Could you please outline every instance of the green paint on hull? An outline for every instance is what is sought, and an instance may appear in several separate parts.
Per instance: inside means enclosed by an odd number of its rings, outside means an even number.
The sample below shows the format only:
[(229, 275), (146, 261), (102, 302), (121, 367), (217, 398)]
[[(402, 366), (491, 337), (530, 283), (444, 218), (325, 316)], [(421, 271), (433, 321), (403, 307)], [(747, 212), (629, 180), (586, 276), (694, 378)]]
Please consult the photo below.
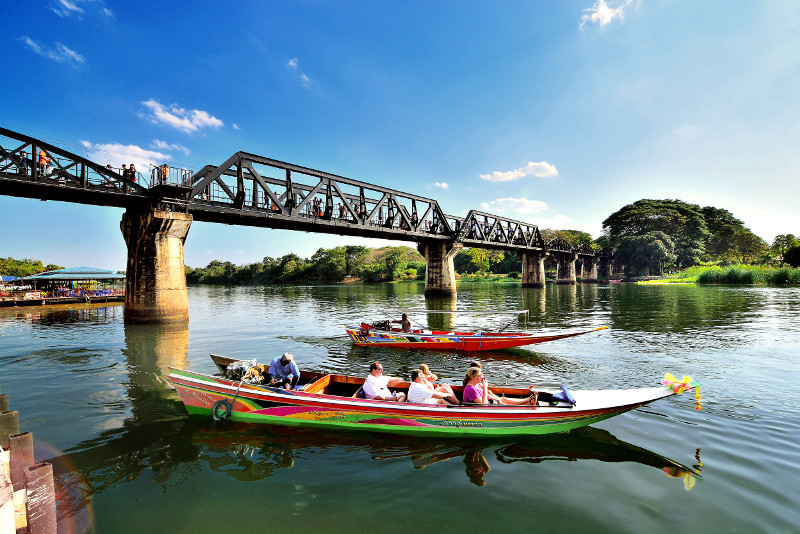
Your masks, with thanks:
[[(484, 437), (507, 437), (561, 433), (592, 424), (619, 414), (621, 412), (613, 412), (600, 415), (562, 422), (548, 423), (526, 421), (518, 424), (520, 426), (498, 426), (504, 424), (499, 422), (492, 427), (456, 426), (451, 427), (434, 425), (426, 426), (399, 425), (364, 423), (339, 419), (334, 421), (328, 420), (315, 420), (234, 412), (230, 421), (332, 430), (346, 430), (364, 432), (377, 432), (411, 436)], [(192, 415), (211, 417), (211, 409), (187, 406), (187, 411)]]

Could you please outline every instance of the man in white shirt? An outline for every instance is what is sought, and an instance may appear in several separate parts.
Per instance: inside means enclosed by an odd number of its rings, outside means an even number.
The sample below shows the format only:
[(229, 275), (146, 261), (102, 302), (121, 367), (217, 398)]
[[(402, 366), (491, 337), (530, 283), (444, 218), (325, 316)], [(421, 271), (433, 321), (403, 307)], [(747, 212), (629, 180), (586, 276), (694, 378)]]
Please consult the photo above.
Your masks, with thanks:
[(412, 403), (439, 404), (446, 405), (451, 403), (447, 399), (448, 395), (445, 393), (437, 392), (427, 384), (421, 371), (416, 369), (411, 372), (411, 383), (408, 392), (408, 401)]
[(366, 399), (391, 400), (402, 402), (407, 398), (403, 392), (391, 392), (388, 388), (389, 382), (403, 382), (401, 378), (383, 375), (383, 365), (379, 362), (373, 362), (370, 367), (370, 373), (367, 377), (363, 386), (363, 391)]

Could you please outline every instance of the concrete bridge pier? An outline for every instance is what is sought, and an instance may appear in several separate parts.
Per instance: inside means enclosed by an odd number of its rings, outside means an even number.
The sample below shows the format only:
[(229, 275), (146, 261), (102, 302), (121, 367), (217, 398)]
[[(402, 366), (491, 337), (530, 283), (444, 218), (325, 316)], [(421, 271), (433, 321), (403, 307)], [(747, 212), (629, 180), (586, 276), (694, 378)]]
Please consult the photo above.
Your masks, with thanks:
[(566, 253), (562, 252), (555, 255), (556, 262), (558, 267), (557, 272), (556, 284), (567, 285), (575, 285), (577, 282), (575, 264), (578, 258), (578, 253)]
[(184, 243), (192, 221), (192, 215), (149, 209), (136, 210), (129, 207), (123, 216), (120, 226), (128, 249), (124, 318), (126, 323), (171, 323), (188, 322), (189, 317), (184, 258)]
[(585, 257), (581, 259), (581, 283), (598, 283), (598, 259), (594, 257), (590, 258)]
[(418, 243), (417, 249), (426, 260), (426, 273), (425, 296), (453, 295), (457, 293), (454, 263), (454, 258), (464, 245), (460, 243), (451, 243), (434, 240), (423, 240)]
[(535, 252), (531, 251), (521, 253), (522, 263), (522, 287), (545, 287), (545, 274), (544, 261), (549, 254), (546, 252)]
[(599, 262), (599, 266), (598, 273), (600, 277), (605, 278), (609, 278), (613, 275), (613, 271), (612, 267), (613, 259), (610, 257), (598, 257)]

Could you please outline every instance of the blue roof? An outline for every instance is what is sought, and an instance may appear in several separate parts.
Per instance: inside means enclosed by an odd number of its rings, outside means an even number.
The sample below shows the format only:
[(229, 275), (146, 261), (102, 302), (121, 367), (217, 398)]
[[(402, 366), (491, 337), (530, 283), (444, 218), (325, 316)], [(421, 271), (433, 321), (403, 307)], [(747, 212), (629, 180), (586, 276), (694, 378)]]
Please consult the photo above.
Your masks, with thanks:
[(125, 275), (117, 273), (113, 271), (89, 267), (72, 267), (64, 269), (49, 271), (26, 277), (23, 280), (97, 280), (120, 279), (125, 279)]
[(0, 282), (4, 282), (2, 283), (18, 280), (18, 277), (12, 276), (0, 276)]

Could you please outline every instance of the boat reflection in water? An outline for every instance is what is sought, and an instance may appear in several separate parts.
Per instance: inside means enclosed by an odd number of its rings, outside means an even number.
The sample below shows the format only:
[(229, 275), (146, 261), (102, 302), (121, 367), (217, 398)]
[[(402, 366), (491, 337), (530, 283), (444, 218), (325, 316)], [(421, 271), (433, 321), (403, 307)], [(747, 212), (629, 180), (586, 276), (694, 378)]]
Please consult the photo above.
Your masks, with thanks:
[[(443, 441), (412, 437), (336, 432), (228, 422), (199, 421), (177, 417), (173, 419), (132, 422), (123, 428), (106, 432), (97, 438), (80, 444), (62, 455), (46, 460), (52, 462), (61, 496), (59, 504), (59, 521), (86, 523), (86, 512), (92, 496), (145, 477), (161, 485), (166, 492), (191, 474), (209, 470), (227, 475), (241, 481), (254, 481), (268, 478), (278, 470), (294, 468), (296, 461), (308, 461), (309, 457), (337, 449), (366, 452), (375, 461), (408, 458), (414, 469), (423, 469), (435, 463), (458, 458), (463, 460), (468, 481), (481, 487), (489, 482), (491, 451), (501, 463), (591, 460), (606, 462), (634, 462), (661, 470), (670, 476), (683, 478), (687, 490), (693, 486), (700, 470), (688, 467), (641, 447), (619, 440), (605, 430), (587, 427), (567, 433), (538, 436), (511, 443), (480, 440)], [(175, 399), (172, 411), (177, 411), (180, 403)]]
[[(192, 439), (192, 448), (199, 451), (198, 459), (206, 461), (212, 470), (224, 472), (240, 480), (254, 480), (270, 476), (275, 469), (293, 468), (295, 455), (306, 449), (321, 449), (342, 447), (366, 449), (374, 460), (409, 458), (414, 469), (423, 469), (432, 464), (460, 457), (465, 465), (465, 471), (470, 483), (483, 486), (491, 467), (486, 455), (493, 449), (498, 460), (503, 463), (556, 461), (597, 460), (610, 463), (633, 462), (659, 469), (671, 477), (684, 479), (685, 489), (691, 490), (700, 474), (699, 468), (688, 467), (644, 448), (619, 440), (606, 430), (589, 427), (578, 429), (569, 433), (538, 436), (511, 443), (464, 440), (458, 443), (443, 444), (441, 440), (429, 440), (413, 437), (349, 433), (345, 435), (327, 431), (224, 422), (220, 424), (198, 428)], [(699, 449), (695, 455), (699, 463)]]

